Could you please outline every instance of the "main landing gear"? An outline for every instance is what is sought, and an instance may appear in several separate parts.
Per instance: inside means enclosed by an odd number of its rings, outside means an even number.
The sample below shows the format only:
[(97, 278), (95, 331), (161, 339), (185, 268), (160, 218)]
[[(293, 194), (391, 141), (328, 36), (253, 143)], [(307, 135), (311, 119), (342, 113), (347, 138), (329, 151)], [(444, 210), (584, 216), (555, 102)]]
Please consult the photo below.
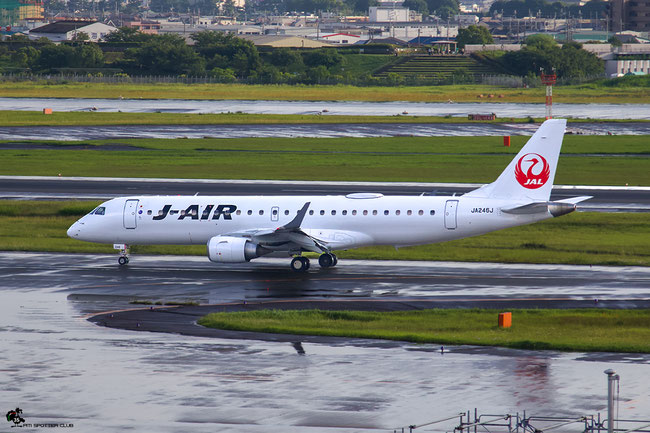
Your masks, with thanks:
[(129, 249), (127, 244), (114, 244), (114, 249), (116, 249), (120, 250), (120, 255), (118, 259), (118, 264), (121, 266), (127, 265), (129, 262), (129, 256), (128, 258)]
[[(310, 267), (310, 261), (307, 257), (297, 256), (292, 259), (291, 264), (291, 269), (296, 272), (306, 272)], [(335, 254), (329, 253), (325, 253), (319, 256), (318, 262), (321, 268), (327, 268), (331, 267), (336, 266), (338, 260)]]

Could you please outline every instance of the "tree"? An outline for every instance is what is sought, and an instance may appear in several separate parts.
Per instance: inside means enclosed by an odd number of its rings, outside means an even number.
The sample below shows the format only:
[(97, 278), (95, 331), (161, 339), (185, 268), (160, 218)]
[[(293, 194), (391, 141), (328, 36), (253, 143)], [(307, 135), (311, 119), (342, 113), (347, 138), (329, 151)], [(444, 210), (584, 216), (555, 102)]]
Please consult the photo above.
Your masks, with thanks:
[(222, 13), (227, 16), (234, 17), (236, 14), (236, 9), (235, 4), (233, 0), (225, 0), (221, 5), (220, 10), (221, 8)]
[(305, 64), (313, 68), (321, 65), (328, 69), (341, 64), (343, 59), (341, 55), (337, 51), (333, 49), (320, 48), (320, 49), (310, 51), (303, 54), (303, 59)]
[(446, 19), (450, 17), (459, 13), (459, 4), (457, 0), (426, 0), (428, 7), (429, 11), (443, 19)]
[(291, 50), (287, 48), (276, 48), (271, 54), (269, 59), (270, 63), (278, 68), (281, 72), (296, 72), (304, 69), (303, 57), (296, 51)]
[(506, 53), (499, 59), (505, 67), (520, 76), (531, 75), (539, 75), (541, 70), (548, 72), (554, 69), (559, 77), (581, 77), (599, 75), (604, 71), (604, 64), (596, 55), (583, 49), (580, 44), (573, 42), (564, 44), (561, 48), (553, 39), (543, 35), (535, 35), (526, 39), (527, 45), (520, 50)]
[(611, 36), (608, 40), (609, 43), (614, 47), (620, 47), (622, 46), (622, 42), (619, 38), (615, 36)]
[(145, 34), (134, 28), (126, 27), (121, 27), (116, 30), (110, 33), (103, 38), (107, 42), (143, 42), (147, 41), (151, 39), (151, 35)]
[(478, 44), (482, 45), (495, 43), (490, 32), (486, 27), (474, 25), (471, 25), (466, 28), (461, 28), (458, 30), (457, 43), (459, 48), (464, 48), (466, 44)]
[(33, 68), (37, 67), (40, 54), (40, 51), (35, 48), (31, 46), (27, 46), (22, 48), (11, 55), (11, 61), (15, 67)]
[(424, 17), (429, 15), (429, 9), (426, 0), (405, 0), (402, 6), (418, 12)]
[(99, 68), (104, 66), (104, 58), (103, 51), (95, 44), (85, 44), (78, 46), (75, 50), (75, 62), (77, 67), (88, 68)]
[(89, 35), (86, 32), (80, 31), (74, 34), (73, 40), (79, 42), (89, 41), (90, 39)]
[(193, 49), (187, 46), (183, 38), (179, 36), (166, 34), (167, 35), (152, 35), (151, 39), (143, 44), (140, 48), (127, 50), (125, 53), (125, 58), (130, 61), (133, 66), (142, 72), (159, 75), (168, 74), (172, 75), (187, 74), (197, 75), (205, 73), (205, 62)]
[(543, 34), (537, 34), (526, 37), (524, 44), (529, 48), (535, 48), (541, 50), (552, 50), (557, 47), (557, 43), (553, 37), (554, 36)]
[(194, 48), (207, 62), (207, 69), (219, 68), (223, 69), (232, 68), (240, 78), (248, 77), (252, 71), (257, 70), (261, 65), (261, 61), (257, 49), (253, 43), (244, 39), (238, 38), (232, 34), (226, 34), (214, 31), (203, 31), (192, 35), (191, 37), (195, 42)]

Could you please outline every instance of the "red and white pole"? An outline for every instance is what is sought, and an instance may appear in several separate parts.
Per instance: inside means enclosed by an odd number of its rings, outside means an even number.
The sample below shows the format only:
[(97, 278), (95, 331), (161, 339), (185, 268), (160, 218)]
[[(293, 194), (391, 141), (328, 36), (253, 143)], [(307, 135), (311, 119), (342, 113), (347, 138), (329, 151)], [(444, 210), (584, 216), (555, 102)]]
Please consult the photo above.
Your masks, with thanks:
[(557, 77), (555, 74), (547, 74), (541, 73), (541, 79), (542, 83), (546, 85), (546, 118), (547, 120), (552, 118), (552, 85), (556, 83)]

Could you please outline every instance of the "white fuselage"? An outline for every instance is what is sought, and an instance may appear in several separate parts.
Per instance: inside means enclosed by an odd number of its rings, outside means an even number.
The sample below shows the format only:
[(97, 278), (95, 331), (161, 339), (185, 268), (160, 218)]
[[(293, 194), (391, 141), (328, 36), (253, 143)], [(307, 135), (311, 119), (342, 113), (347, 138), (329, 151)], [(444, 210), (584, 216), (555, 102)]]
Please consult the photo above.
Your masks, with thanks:
[(152, 244), (205, 244), (214, 236), (264, 229), (274, 230), (292, 220), (305, 203), (311, 203), (300, 228), (310, 236), (327, 243), (332, 249), (345, 249), (373, 245), (405, 246), (434, 243), (467, 237), (542, 220), (553, 217), (549, 212), (517, 215), (502, 212), (501, 208), (516, 206), (522, 202), (497, 199), (443, 196), (387, 196), (367, 194), (346, 196), (141, 196), (117, 198), (102, 204), (103, 214), (87, 214), (71, 227), (68, 233), (73, 238), (92, 242), (147, 245)]

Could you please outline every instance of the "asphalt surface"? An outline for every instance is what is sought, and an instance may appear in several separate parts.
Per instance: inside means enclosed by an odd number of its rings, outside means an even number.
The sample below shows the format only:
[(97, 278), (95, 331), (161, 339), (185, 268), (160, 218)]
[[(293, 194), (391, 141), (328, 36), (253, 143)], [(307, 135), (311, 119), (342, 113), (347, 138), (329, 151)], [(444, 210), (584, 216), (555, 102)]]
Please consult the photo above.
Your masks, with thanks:
[[(263, 341), (260, 336), (192, 335), (183, 329), (202, 329), (192, 323), (205, 307), (183, 307), (151, 311), (146, 308), (134, 317), (114, 312), (138, 307), (131, 301), (194, 302), (205, 304), (234, 304), (244, 308), (297, 303), (333, 308), (346, 302), (360, 308), (419, 308), (426, 305), (501, 305), (644, 307), (650, 300), (650, 269), (640, 268), (445, 263), (340, 261), (338, 267), (296, 275), (290, 272), (287, 259), (265, 259), (240, 266), (215, 266), (205, 258), (166, 256), (133, 256), (128, 267), (118, 267), (115, 255), (0, 253), (0, 334), (4, 349), (0, 352), (2, 405), (22, 408), (28, 423), (73, 423), (77, 431), (96, 432), (125, 430), (171, 432), (348, 432), (391, 431), (414, 424), (419, 425), (477, 408), (480, 414), (519, 414), (574, 417), (604, 413), (606, 405), (606, 369), (613, 368), (621, 375), (620, 419), (646, 419), (650, 409), (647, 379), (650, 368), (650, 356), (637, 354), (596, 354), (520, 351), (495, 348), (447, 347), (441, 355), (439, 346), (341, 339), (315, 341), (305, 337)], [(456, 418), (431, 427), (432, 431), (451, 431), (459, 423)], [(123, 329), (96, 326), (86, 318), (124, 323)], [(575, 423), (562, 430), (580, 432), (583, 424)]]
[[(184, 138), (235, 138), (258, 137), (385, 137), (408, 136), (497, 136), (530, 135), (538, 128), (538, 124), (476, 124), (432, 124), (392, 123), (390, 124), (332, 124), (248, 125), (244, 128), (239, 125), (126, 125), (104, 126), (40, 126), (18, 127), (0, 127), (0, 140), (10, 140), (14, 143), (24, 140), (88, 140), (138, 138), (161, 138), (165, 139)], [(650, 135), (650, 123), (627, 122), (623, 123), (600, 122), (592, 123), (569, 124), (567, 133), (583, 135)], [(0, 149), (8, 145), (1, 144)]]
[[(332, 115), (443, 116), (462, 117), (467, 118), (468, 114), (486, 114), (495, 113), (498, 118), (506, 118), (545, 117), (545, 106), (541, 97), (539, 103), (499, 103), (491, 102), (459, 103), (395, 102), (325, 101), (274, 101), (252, 100), (225, 100), (121, 99), (118, 94), (115, 99), (41, 98), (0, 98), (0, 105), (6, 110), (40, 111), (44, 108), (51, 108), (55, 111), (140, 112), (201, 113), (235, 113)], [(553, 103), (553, 116), (563, 118), (615, 119), (650, 119), (650, 113), (647, 108), (647, 104), (575, 104)]]
[[(254, 181), (183, 179), (84, 178), (33, 177), (0, 176), (0, 199), (87, 199), (104, 200), (120, 196), (139, 195), (241, 195), (313, 195), (346, 194), (353, 192), (379, 192), (388, 195), (418, 195), (425, 193), (440, 195), (462, 194), (478, 187), (479, 184), (417, 183), (332, 182)], [(589, 211), (635, 211), (646, 212), (650, 211), (650, 187), (599, 187), (565, 186), (557, 185), (553, 189), (551, 199), (556, 200), (579, 196), (593, 196), (593, 198), (579, 205), (578, 210)]]

